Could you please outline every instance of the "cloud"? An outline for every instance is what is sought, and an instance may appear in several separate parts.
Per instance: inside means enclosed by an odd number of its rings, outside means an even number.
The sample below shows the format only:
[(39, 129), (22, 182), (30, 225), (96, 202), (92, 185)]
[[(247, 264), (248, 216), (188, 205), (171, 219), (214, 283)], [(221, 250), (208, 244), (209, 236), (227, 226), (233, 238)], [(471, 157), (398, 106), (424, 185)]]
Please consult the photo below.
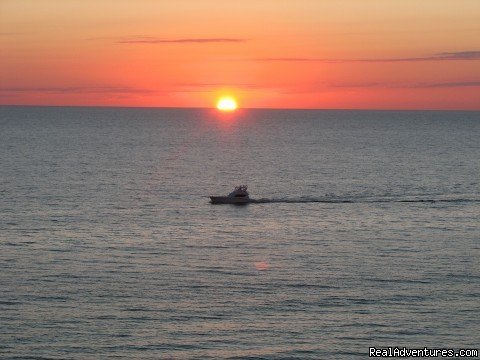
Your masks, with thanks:
[(480, 87), (480, 81), (466, 81), (464, 82), (447, 82), (441, 83), (421, 84), (417, 85), (412, 87), (425, 88), (444, 88), (465, 87)]
[(463, 61), (480, 60), (480, 51), (461, 51), (459, 52), (443, 52), (424, 57), (414, 57), (392, 58), (370, 58), (356, 59), (334, 58), (297, 57), (259, 58), (251, 59), (251, 61), (267, 62), (315, 62), (338, 63), (352, 62), (377, 63), (382, 62), (386, 63), (391, 62), (412, 62), (435, 61)]
[(398, 85), (396, 86), (392, 84), (388, 83), (380, 82), (360, 82), (350, 83), (346, 82), (348, 83), (341, 83), (321, 84), (326, 87), (341, 88), (387, 88), (398, 87)]
[(278, 86), (262, 85), (251, 83), (240, 83), (230, 84), (218, 82), (199, 82), (197, 83), (164, 84), (158, 89), (149, 89), (124, 86), (56, 86), (34, 87), (8, 87), (0, 88), (0, 92), (1, 96), (12, 96), (23, 93), (31, 94), (35, 93), (58, 94), (108, 94), (118, 96), (141, 95), (165, 94), (182, 93), (194, 93), (211, 92), (216, 91), (220, 88), (224, 88), (247, 89), (251, 90), (260, 89), (275, 89), (279, 88)]
[(445, 52), (437, 54), (436, 55), (437, 57), (445, 59), (456, 60), (476, 60), (480, 59), (480, 51), (462, 51), (458, 52)]
[(460, 52), (444, 52), (435, 54), (430, 56), (422, 57), (391, 58), (383, 59), (371, 58), (373, 59), (362, 59), (354, 60), (352, 61), (365, 62), (404, 62), (427, 61), (447, 61), (470, 60), (480, 60), (480, 51), (462, 51)]
[(424, 88), (446, 88), (469, 87), (480, 87), (480, 81), (461, 81), (457, 82), (430, 83), (402, 84), (379, 82), (352, 83), (324, 84), (324, 86), (338, 88), (392, 88), (390, 89), (399, 88), (421, 89)]
[(416, 90), (437, 88), (441, 89), (471, 87), (480, 87), (480, 81), (468, 81), (446, 82), (416, 83), (400, 83), (375, 81), (369, 82), (336, 82), (316, 81), (318, 82), (302, 85), (284, 85), (275, 89), (282, 94), (309, 94), (330, 91), (337, 89), (353, 90), (358, 89), (362, 89), (399, 90), (404, 89)]
[(135, 37), (118, 40), (117, 43), (124, 44), (182, 44), (195, 43), (199, 44), (206, 43), (238, 43), (245, 42), (247, 39), (237, 38), (190, 38), (168, 39), (163, 39), (145, 36)]

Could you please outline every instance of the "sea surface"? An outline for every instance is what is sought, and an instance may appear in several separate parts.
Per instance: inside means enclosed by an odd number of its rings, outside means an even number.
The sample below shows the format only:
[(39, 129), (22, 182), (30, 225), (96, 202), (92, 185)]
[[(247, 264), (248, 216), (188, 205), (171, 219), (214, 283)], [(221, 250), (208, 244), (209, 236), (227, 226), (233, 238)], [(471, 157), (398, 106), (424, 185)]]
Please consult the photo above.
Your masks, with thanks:
[[(10, 359), (367, 359), (370, 347), (449, 348), (480, 348), (480, 112), (245, 110), (223, 115), (208, 109), (169, 109), (22, 107), (0, 107), (0, 358)], [(238, 184), (246, 184), (255, 203), (243, 206), (209, 204), (209, 195), (226, 195)]]

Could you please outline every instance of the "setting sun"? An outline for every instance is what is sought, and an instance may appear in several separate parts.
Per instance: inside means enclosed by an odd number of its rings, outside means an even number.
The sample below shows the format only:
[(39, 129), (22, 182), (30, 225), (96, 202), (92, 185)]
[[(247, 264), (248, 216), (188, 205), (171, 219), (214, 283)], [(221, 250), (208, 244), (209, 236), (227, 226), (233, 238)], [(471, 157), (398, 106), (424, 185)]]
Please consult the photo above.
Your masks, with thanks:
[(227, 96), (223, 97), (221, 97), (217, 102), (216, 106), (218, 110), (223, 111), (229, 112), (234, 111), (237, 109), (237, 104), (236, 100), (233, 97)]

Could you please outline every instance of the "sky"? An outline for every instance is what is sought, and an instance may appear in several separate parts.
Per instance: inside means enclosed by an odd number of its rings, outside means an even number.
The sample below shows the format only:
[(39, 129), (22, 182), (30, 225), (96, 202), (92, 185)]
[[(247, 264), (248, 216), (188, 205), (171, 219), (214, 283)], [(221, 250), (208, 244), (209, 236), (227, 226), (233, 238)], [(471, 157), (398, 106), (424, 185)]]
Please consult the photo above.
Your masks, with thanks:
[(212, 107), (220, 95), (233, 95), (241, 107), (252, 108), (385, 109), (413, 109), (480, 110), (480, 0), (474, 0), (160, 0), (0, 0), (0, 104), (33, 105), (130, 106), (173, 107)]

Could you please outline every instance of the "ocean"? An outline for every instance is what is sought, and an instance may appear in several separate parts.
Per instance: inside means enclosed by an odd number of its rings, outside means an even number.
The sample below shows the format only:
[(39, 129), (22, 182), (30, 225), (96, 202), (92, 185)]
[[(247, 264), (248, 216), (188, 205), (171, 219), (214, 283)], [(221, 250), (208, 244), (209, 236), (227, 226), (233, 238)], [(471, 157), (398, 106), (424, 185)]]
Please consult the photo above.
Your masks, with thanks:
[[(480, 341), (480, 112), (399, 111), (241, 110), (229, 115), (206, 109), (175, 109), (2, 106), (0, 112), (0, 358), (7, 359), (367, 359), (371, 347), (478, 349)], [(262, 201), (244, 206), (210, 205), (208, 195), (226, 195), (239, 184), (247, 184), (252, 198)]]

